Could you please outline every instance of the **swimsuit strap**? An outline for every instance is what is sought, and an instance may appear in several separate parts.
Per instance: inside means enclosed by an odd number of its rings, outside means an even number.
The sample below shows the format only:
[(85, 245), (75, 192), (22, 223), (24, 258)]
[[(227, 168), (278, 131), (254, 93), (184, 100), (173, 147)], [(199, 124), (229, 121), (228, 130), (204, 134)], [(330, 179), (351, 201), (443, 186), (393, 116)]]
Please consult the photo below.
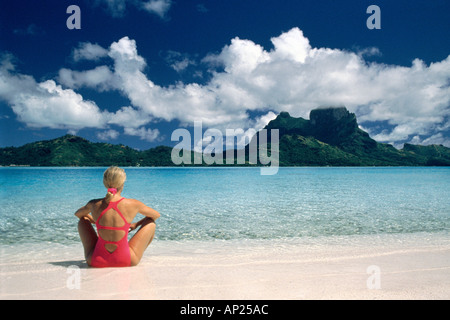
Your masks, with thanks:
[[(98, 227), (99, 227), (103, 229), (107, 229), (116, 230), (125, 229), (125, 227), (128, 229), (127, 225), (129, 225), (128, 221), (126, 219), (117, 207), (118, 203), (125, 199), (126, 198), (121, 198), (121, 199), (115, 202), (110, 202), (107, 207), (108, 208), (105, 208), (99, 217), (96, 221), (97, 228)], [(121, 227), (113, 227), (103, 226), (99, 224), (99, 221), (104, 214), (111, 208), (115, 210), (124, 221), (125, 223), (125, 225)]]

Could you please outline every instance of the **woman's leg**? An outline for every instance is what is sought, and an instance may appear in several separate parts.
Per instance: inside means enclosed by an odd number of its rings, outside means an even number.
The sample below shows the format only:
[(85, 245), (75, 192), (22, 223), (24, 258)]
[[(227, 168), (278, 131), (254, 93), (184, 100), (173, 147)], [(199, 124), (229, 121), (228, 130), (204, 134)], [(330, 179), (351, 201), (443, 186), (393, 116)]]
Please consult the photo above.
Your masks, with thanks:
[(90, 221), (86, 219), (80, 219), (79, 223), (78, 224), (78, 231), (84, 248), (84, 252), (85, 258), (89, 266), (90, 264), (91, 266), (91, 257), (96, 245), (98, 238), (98, 237)]
[(140, 261), (146, 249), (153, 239), (156, 229), (156, 225), (153, 219), (149, 218), (145, 218), (142, 223), (141, 226), (134, 236), (130, 239), (129, 243), (131, 263), (131, 266), (136, 266)]

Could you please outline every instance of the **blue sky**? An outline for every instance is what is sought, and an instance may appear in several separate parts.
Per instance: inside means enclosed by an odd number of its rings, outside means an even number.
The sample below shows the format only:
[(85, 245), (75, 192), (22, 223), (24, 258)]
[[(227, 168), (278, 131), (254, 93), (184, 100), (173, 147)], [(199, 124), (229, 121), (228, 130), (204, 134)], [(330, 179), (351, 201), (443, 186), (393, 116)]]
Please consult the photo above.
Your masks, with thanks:
[[(216, 128), (225, 133), (225, 128), (242, 129), (243, 137), (253, 129), (259, 130), (283, 110), (294, 116), (308, 118), (310, 109), (331, 105), (344, 105), (357, 115), (360, 126), (378, 141), (400, 146), (405, 143), (450, 145), (450, 61), (449, 20), (450, 4), (447, 0), (422, 1), (348, 0), (344, 1), (244, 0), (54, 0), (32, 1), (17, 0), (0, 2), (0, 146), (19, 146), (29, 142), (55, 138), (70, 132), (91, 140), (126, 145), (143, 150), (159, 145), (175, 145), (178, 141), (171, 141), (171, 133), (177, 128), (191, 128), (195, 121), (202, 121), (203, 129)], [(81, 29), (67, 29), (66, 22), (70, 15), (65, 11), (70, 4), (80, 6)], [(371, 4), (380, 7), (381, 29), (367, 29), (366, 22), (370, 15), (365, 12)]]

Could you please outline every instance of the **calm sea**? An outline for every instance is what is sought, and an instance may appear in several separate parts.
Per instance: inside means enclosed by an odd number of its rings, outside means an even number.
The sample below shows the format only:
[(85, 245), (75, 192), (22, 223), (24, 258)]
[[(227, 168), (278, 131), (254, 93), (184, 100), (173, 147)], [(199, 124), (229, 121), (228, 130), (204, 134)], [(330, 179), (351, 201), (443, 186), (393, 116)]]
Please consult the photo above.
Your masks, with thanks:
[[(162, 215), (158, 222), (156, 240), (195, 241), (227, 240), (242, 241), (260, 239), (286, 240), (290, 239), (395, 234), (439, 233), (448, 235), (450, 228), (450, 168), (403, 168), (280, 168), (277, 175), (263, 176), (258, 168), (126, 168), (127, 180), (123, 196), (138, 199), (159, 211)], [(69, 245), (79, 243), (77, 224), (74, 212), (92, 198), (103, 197), (105, 192), (102, 182), (102, 175), (105, 168), (5, 168), (0, 168), (0, 245), (11, 247), (27, 244), (56, 244)]]

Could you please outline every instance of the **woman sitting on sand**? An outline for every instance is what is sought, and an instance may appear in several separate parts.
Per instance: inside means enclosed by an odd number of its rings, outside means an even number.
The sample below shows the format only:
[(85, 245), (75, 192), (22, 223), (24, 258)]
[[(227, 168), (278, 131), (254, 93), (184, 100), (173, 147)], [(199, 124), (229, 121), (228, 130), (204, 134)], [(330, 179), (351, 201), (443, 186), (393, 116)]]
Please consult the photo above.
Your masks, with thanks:
[[(136, 266), (142, 258), (145, 250), (151, 242), (154, 236), (156, 226), (154, 221), (161, 216), (158, 212), (137, 200), (124, 198), (121, 196), (126, 178), (125, 170), (117, 167), (110, 167), (104, 172), (103, 181), (104, 185), (108, 190), (105, 198), (91, 200), (86, 205), (79, 209), (75, 214), (80, 220), (78, 224), (78, 230), (84, 249), (85, 257), (88, 265), (94, 267), (121, 267)], [(135, 223), (131, 223), (138, 212), (147, 217)], [(128, 232), (141, 226), (132, 238), (128, 242)], [(98, 236), (93, 227), (94, 223), (97, 225)]]

